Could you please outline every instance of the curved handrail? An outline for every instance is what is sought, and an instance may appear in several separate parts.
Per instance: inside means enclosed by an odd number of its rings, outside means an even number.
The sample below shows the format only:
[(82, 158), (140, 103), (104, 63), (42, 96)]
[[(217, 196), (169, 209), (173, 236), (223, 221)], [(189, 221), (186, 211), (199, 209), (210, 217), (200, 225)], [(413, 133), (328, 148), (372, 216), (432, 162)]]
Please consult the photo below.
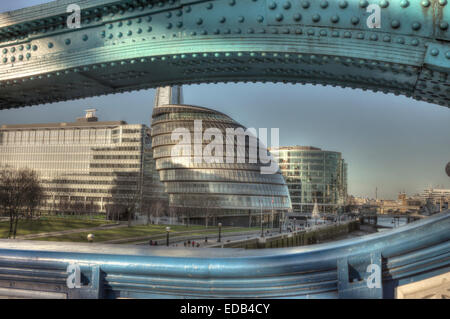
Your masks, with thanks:
[(0, 240), (0, 275), (2, 267), (14, 264), (16, 268), (26, 267), (36, 269), (57, 269), (62, 271), (71, 263), (77, 263), (84, 269), (89, 269), (95, 266), (99, 267), (104, 275), (104, 283), (103, 288), (107, 297), (121, 296), (146, 297), (158, 296), (171, 297), (189, 296), (194, 297), (247, 297), (251, 296), (270, 297), (336, 297), (340, 295), (339, 282), (339, 260), (347, 260), (351, 266), (352, 258), (361, 259), (379, 252), (383, 261), (383, 283), (385, 296), (393, 296), (392, 289), (401, 284), (425, 278), (448, 271), (450, 267), (450, 212), (444, 212), (420, 221), (395, 229), (358, 238), (304, 247), (256, 250), (232, 249), (139, 248), (131, 246), (125, 246), (37, 242)]

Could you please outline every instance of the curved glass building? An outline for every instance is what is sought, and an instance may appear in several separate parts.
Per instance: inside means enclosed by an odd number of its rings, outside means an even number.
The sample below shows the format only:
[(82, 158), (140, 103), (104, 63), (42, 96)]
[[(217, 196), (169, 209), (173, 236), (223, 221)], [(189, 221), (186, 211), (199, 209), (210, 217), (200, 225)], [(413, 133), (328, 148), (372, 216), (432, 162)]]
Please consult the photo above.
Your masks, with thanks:
[[(288, 189), (278, 165), (275, 174), (262, 174), (260, 169), (264, 166), (258, 158), (252, 162), (252, 153), (248, 150), (252, 140), (257, 139), (252, 135), (245, 135), (245, 152), (237, 147), (238, 134), (232, 137), (227, 136), (227, 129), (240, 130), (247, 129), (224, 114), (207, 108), (180, 104), (162, 104), (160, 95), (170, 96), (170, 93), (159, 91), (152, 118), (152, 140), (153, 154), (160, 177), (169, 196), (169, 205), (182, 219), (188, 219), (190, 223), (205, 224), (217, 224), (241, 226), (259, 225), (262, 215), (265, 222), (277, 227), (282, 213), (292, 209)], [(204, 151), (212, 139), (205, 139), (205, 133), (212, 129), (222, 134), (224, 138), (216, 144), (215, 159), (212, 163), (203, 157), (200, 161), (195, 159), (196, 153)], [(237, 143), (232, 144), (234, 152), (232, 164), (226, 157), (226, 143), (231, 138)], [(192, 136), (191, 140), (176, 139), (171, 135), (178, 130)], [(184, 146), (183, 152), (174, 152), (174, 147)], [(201, 131), (195, 130), (196, 125), (201, 119)], [(200, 140), (196, 133), (201, 135)], [(174, 100), (168, 99), (166, 103)], [(222, 149), (223, 153), (217, 150)]]
[(339, 152), (329, 151), (322, 150), (318, 148), (307, 146), (289, 146), (276, 149), (271, 149), (271, 153), (277, 159), (284, 177), (288, 186), (292, 203), (292, 207), (294, 212), (308, 213), (312, 212), (315, 202), (317, 201), (320, 212), (336, 212), (338, 208), (344, 205), (347, 197), (347, 165)]

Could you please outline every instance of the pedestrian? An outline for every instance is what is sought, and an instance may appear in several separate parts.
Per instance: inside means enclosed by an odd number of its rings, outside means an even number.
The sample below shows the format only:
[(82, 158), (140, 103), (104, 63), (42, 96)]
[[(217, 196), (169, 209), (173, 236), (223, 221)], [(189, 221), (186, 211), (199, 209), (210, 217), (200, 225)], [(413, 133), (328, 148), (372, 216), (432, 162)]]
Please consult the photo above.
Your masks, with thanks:
[(153, 240), (150, 240), (149, 243), (150, 246), (154, 245), (153, 244)]
[(195, 247), (195, 241), (192, 241), (192, 247)]

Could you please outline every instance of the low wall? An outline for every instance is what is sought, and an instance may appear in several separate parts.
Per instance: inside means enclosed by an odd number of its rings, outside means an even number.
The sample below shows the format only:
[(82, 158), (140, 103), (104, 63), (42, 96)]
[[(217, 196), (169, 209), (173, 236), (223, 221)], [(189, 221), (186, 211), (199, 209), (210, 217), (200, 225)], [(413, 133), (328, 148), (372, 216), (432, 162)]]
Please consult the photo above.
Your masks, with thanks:
[(349, 233), (356, 230), (359, 230), (359, 221), (351, 221), (345, 223), (323, 226), (314, 229), (266, 237), (262, 240), (259, 238), (254, 238), (231, 242), (222, 244), (221, 247), (226, 248), (243, 248), (247, 249), (264, 248), (280, 248), (302, 246), (314, 244), (335, 238)]

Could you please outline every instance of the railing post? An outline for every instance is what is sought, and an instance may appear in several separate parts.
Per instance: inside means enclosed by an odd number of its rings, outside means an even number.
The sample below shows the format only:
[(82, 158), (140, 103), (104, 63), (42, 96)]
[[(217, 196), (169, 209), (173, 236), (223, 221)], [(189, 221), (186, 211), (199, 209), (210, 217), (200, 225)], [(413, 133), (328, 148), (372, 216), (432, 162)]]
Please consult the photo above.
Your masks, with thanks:
[(100, 266), (93, 266), (91, 269), (91, 277), (88, 286), (84, 286), (80, 288), (73, 288), (68, 290), (68, 299), (99, 299), (103, 298), (103, 292), (102, 275)]
[(374, 252), (367, 254), (338, 258), (337, 262), (338, 280), (338, 292), (339, 298), (355, 299), (364, 298), (379, 299), (383, 298), (382, 275), (382, 257), (380, 252)]

